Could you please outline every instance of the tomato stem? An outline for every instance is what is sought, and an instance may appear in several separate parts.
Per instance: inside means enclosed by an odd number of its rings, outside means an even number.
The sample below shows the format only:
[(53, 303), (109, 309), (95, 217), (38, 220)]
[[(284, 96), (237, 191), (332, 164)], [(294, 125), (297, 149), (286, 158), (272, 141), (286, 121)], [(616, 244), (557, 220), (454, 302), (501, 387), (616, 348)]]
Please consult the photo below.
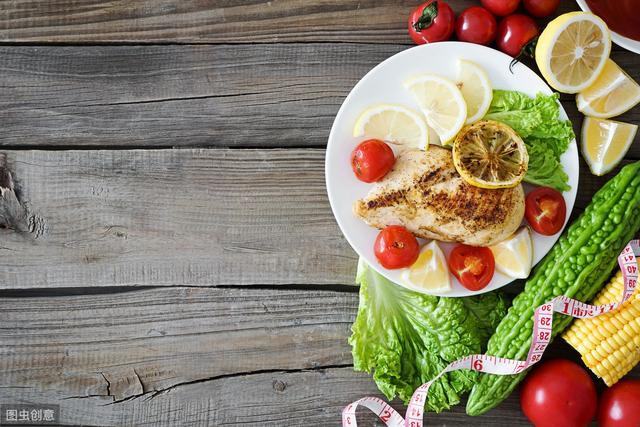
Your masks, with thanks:
[(420, 17), (413, 25), (416, 31), (420, 32), (425, 29), (430, 27), (433, 23), (438, 14), (438, 1), (436, 0), (428, 5), (424, 8)]
[(521, 58), (526, 57), (534, 58), (536, 45), (537, 45), (538, 37), (536, 36), (526, 43), (523, 47), (518, 55), (510, 62), (509, 66), (509, 70), (513, 75), (513, 66), (520, 62)]

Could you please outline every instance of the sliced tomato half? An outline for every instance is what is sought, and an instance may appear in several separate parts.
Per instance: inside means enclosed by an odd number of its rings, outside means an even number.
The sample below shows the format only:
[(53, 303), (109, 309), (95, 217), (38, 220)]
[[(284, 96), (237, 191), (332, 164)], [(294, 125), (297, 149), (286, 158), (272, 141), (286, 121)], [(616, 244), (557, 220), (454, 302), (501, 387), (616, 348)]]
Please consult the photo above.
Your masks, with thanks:
[(495, 261), (490, 248), (476, 247), (460, 244), (453, 249), (449, 256), (448, 262), (450, 270), (465, 288), (474, 291), (480, 290), (487, 286), (493, 277), (495, 270)]
[(553, 235), (559, 232), (563, 227), (566, 217), (566, 204), (564, 198), (561, 193), (554, 189), (547, 187), (540, 187), (529, 193), (526, 198), (525, 207), (525, 216), (528, 222), (535, 231), (543, 235)]

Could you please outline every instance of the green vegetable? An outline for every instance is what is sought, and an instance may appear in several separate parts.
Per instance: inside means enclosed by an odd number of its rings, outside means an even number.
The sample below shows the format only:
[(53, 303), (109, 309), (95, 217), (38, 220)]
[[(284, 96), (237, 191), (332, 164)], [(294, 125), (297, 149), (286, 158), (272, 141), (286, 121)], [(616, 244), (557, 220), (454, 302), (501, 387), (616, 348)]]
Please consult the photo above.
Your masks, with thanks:
[[(487, 354), (521, 360), (525, 358), (531, 343), (534, 308), (561, 294), (583, 301), (591, 300), (616, 267), (618, 254), (640, 228), (640, 161), (623, 167), (620, 173), (599, 190), (582, 215), (572, 224), (537, 267), (526, 283), (523, 292), (516, 297), (507, 315), (500, 323), (488, 343)], [(481, 374), (469, 397), (466, 410), (469, 415), (479, 415), (494, 407), (507, 397), (524, 377), (525, 373), (506, 376)], [(564, 330), (572, 320), (570, 316), (554, 315), (552, 338)]]
[[(351, 343), (355, 370), (371, 372), (378, 387), (389, 399), (399, 396), (406, 404), (417, 387), (435, 377), (447, 364), (464, 356), (481, 352), (486, 341), (498, 322), (506, 313), (506, 304), (500, 295), (495, 293), (469, 298), (441, 298), (413, 292), (392, 283), (376, 272), (361, 259), (358, 265), (357, 281), (360, 285), (360, 302), (357, 317), (352, 327)], [(427, 408), (438, 413), (460, 402), (460, 395), (471, 389), (477, 374), (470, 371), (456, 371), (445, 375), (432, 386), (429, 392)]]
[(529, 155), (529, 166), (524, 181), (537, 185), (548, 186), (561, 191), (569, 190), (568, 178), (560, 162), (560, 157), (567, 149), (571, 141), (575, 138), (571, 124), (568, 120), (559, 119), (558, 94), (548, 95), (538, 94), (534, 99), (518, 91), (494, 90), (493, 99), (489, 110), (485, 118), (502, 122), (512, 127), (523, 139), (527, 147)]

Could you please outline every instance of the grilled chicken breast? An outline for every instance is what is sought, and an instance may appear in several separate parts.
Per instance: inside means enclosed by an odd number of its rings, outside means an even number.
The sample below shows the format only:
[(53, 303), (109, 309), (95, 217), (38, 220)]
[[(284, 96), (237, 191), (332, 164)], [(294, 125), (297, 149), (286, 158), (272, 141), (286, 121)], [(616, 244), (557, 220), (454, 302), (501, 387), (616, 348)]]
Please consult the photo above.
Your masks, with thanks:
[(392, 171), (381, 181), (376, 184), (365, 198), (355, 202), (353, 209), (355, 214), (371, 226), (382, 228), (389, 225), (403, 225), (417, 236), (429, 239), (459, 242), (475, 246), (491, 246), (507, 238), (514, 233), (522, 222), (525, 208), (523, 187), (519, 185), (513, 188), (501, 189), (483, 189), (469, 185), (460, 176), (455, 169), (450, 151), (438, 146), (430, 146), (427, 151), (417, 150), (408, 150), (399, 155)]

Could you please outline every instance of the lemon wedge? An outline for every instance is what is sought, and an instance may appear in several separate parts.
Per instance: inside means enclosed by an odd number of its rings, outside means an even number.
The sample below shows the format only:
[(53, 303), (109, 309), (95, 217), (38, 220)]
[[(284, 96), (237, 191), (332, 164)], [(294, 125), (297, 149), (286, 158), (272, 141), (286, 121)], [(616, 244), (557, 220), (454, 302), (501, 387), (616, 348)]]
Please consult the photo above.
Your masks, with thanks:
[(433, 293), (439, 293), (446, 292), (451, 290), (451, 284), (450, 277), (445, 256), (435, 240), (422, 248), (418, 258), (412, 266), (404, 270), (403, 275), (404, 281), (414, 287)]
[(585, 117), (582, 128), (581, 148), (584, 157), (589, 166), (592, 173), (599, 176), (608, 173), (623, 159), (635, 137), (638, 127), (636, 125), (615, 121), (589, 117)]
[(536, 45), (535, 58), (538, 67), (550, 86), (561, 92), (568, 93), (577, 93), (589, 87), (597, 78), (605, 65), (611, 50), (611, 42), (610, 33), (604, 21), (594, 14), (586, 12), (572, 12), (561, 15), (549, 23), (540, 36)]
[(441, 144), (445, 145), (453, 139), (465, 123), (467, 116), (467, 108), (466, 103), (460, 90), (454, 82), (435, 75), (422, 75), (405, 82), (405, 86), (412, 94), (416, 100), (426, 118), (428, 125), (436, 132), (439, 137)]
[(353, 137), (363, 137), (374, 138), (409, 147), (427, 150), (429, 142), (429, 133), (427, 125), (420, 114), (400, 105), (382, 104), (369, 107), (361, 113), (356, 122), (353, 131)]
[(601, 73), (592, 85), (577, 95), (576, 100), (578, 110), (584, 114), (592, 117), (603, 118), (610, 118), (621, 114), (629, 110), (640, 102), (640, 85), (629, 76), (612, 60), (608, 58)]
[(515, 187), (522, 181), (528, 169), (528, 153), (524, 142), (514, 130), (505, 124), (489, 120), (483, 120), (465, 127), (457, 136), (454, 142), (452, 152), (454, 166), (463, 179), (469, 184), (477, 187), (489, 189)]
[(510, 238), (491, 247), (490, 248), (494, 256), (496, 269), (507, 276), (513, 278), (527, 278), (531, 271), (533, 263), (533, 247), (531, 233), (529, 227), (523, 227)]
[(490, 106), (493, 95), (492, 88), (487, 73), (478, 65), (470, 61), (462, 59), (458, 61), (458, 71), (456, 83), (462, 94), (467, 106), (467, 115), (466, 124), (471, 124), (484, 117)]

